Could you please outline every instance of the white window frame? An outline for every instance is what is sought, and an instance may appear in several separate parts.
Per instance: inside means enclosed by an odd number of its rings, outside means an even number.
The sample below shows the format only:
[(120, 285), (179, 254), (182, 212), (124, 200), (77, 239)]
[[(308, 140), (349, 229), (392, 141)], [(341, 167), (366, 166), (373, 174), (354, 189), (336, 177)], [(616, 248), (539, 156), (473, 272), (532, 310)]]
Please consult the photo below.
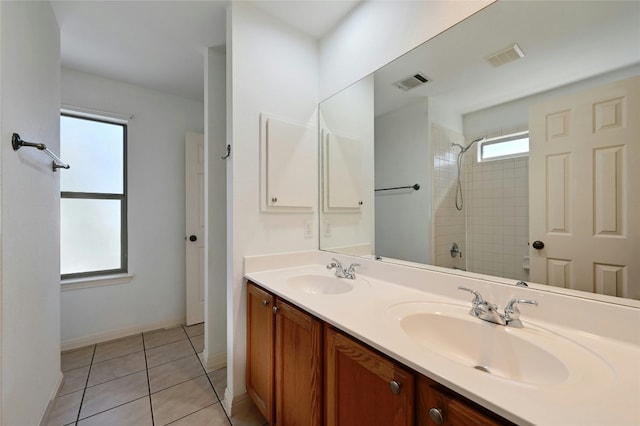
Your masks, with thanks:
[(525, 152), (521, 152), (504, 155), (485, 158), (483, 154), (485, 146), (509, 142), (526, 138), (529, 139), (529, 131), (528, 130), (490, 138), (478, 142), (477, 153), (477, 160), (479, 163), (513, 158), (524, 157), (528, 156), (529, 150)]
[(69, 284), (69, 287), (73, 287), (73, 284), (80, 285), (80, 289), (87, 286), (83, 284), (86, 281), (94, 281), (99, 285), (106, 285), (102, 281), (108, 280), (107, 285), (117, 283), (126, 282), (130, 280), (132, 276), (128, 272), (128, 224), (127, 220), (128, 214), (127, 177), (127, 140), (128, 122), (124, 120), (72, 111), (66, 109), (61, 110), (60, 117), (67, 117), (116, 125), (123, 127), (123, 194), (89, 193), (73, 191), (60, 191), (61, 199), (65, 198), (70, 199), (112, 199), (121, 201), (120, 260), (120, 267), (114, 269), (79, 272), (65, 274), (61, 274), (61, 280), (63, 284)]

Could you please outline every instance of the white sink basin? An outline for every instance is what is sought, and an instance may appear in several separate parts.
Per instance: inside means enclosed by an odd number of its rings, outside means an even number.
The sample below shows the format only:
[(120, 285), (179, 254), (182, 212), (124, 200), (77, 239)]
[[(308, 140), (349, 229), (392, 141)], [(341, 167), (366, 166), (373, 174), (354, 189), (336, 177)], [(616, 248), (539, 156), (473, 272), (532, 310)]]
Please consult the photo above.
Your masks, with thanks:
[(413, 342), (428, 350), (464, 366), (504, 379), (524, 384), (539, 385), (552, 385), (580, 381), (586, 377), (596, 378), (603, 381), (612, 380), (612, 371), (606, 363), (587, 349), (550, 331), (535, 326), (527, 322), (523, 315), (524, 328), (507, 327), (483, 321), (468, 314), (469, 307), (442, 303), (424, 302), (409, 302), (391, 306), (386, 312), (387, 317)]
[(360, 278), (352, 279), (339, 278), (333, 275), (309, 274), (293, 276), (286, 281), (289, 285), (308, 294), (321, 295), (331, 295), (347, 293), (353, 290), (357, 286), (366, 285), (366, 281)]

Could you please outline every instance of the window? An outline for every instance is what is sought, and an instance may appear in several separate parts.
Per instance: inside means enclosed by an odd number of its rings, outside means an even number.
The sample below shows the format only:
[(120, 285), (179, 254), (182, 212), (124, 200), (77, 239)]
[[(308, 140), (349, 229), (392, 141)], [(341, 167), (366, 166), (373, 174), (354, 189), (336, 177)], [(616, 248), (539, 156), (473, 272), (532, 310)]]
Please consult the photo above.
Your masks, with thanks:
[(60, 134), (61, 156), (73, 166), (60, 175), (61, 197), (60, 211), (61, 221), (61, 273), (63, 279), (85, 277), (127, 272), (127, 209), (126, 186), (126, 154), (127, 124), (71, 115), (64, 113), (61, 116)]
[(484, 140), (479, 142), (478, 153), (478, 162), (486, 161), (524, 156), (528, 155), (529, 149), (529, 134), (527, 130), (523, 132), (521, 132)]

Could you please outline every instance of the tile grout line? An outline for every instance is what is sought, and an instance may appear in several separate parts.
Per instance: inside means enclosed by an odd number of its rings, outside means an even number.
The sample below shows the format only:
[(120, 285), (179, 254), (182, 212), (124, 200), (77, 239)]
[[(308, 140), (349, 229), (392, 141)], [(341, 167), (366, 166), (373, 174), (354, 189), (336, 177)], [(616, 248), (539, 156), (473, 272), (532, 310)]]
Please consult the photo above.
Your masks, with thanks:
[[(112, 410), (114, 410), (128, 404), (142, 399), (146, 397), (142, 395), (142, 397), (134, 399), (130, 401), (127, 401), (106, 409), (99, 411), (81, 419), (81, 421), (84, 421), (93, 417), (95, 417), (108, 412)], [(64, 426), (69, 426), (76, 425), (76, 423), (71, 423), (73, 424), (66, 425)]]
[(185, 415), (179, 418), (172, 421), (165, 426), (168, 426), (177, 422), (185, 418), (204, 410), (215, 405), (215, 404), (219, 403), (219, 401), (215, 403), (213, 403), (211, 404), (201, 408), (191, 413)]
[(153, 410), (153, 406), (152, 402), (151, 393), (149, 373), (149, 369), (147, 361), (146, 354), (147, 349), (145, 344), (144, 333), (141, 333), (142, 337), (143, 348), (145, 365), (145, 370), (147, 379), (148, 391), (148, 396), (151, 416), (152, 426), (155, 426), (155, 422)]
[(82, 395), (79, 406), (77, 415), (74, 424), (78, 425), (77, 424), (80, 420), (80, 418), (82, 407), (86, 393), (88, 383), (93, 365), (93, 360), (94, 360), (97, 348), (97, 344), (93, 344), (93, 350), (91, 358), (91, 361), (89, 365), (89, 369), (85, 383), (85, 385), (82, 391)]
[[(207, 371), (207, 370), (203, 364), (201, 359), (196, 350), (190, 335), (189, 336), (186, 330), (186, 326), (182, 324), (182, 326), (184, 330), (187, 335), (189, 342), (195, 353), (195, 355), (209, 382), (214, 394), (220, 403), (220, 399), (214, 387), (208, 372)], [(192, 337), (196, 337), (198, 336), (194, 336)]]
[[(201, 358), (196, 351), (196, 356), (200, 364), (204, 371), (208, 381), (218, 401), (217, 403), (222, 404), (222, 401), (215, 388), (213, 384), (212, 380), (203, 364)], [(229, 425), (232, 425), (231, 419), (223, 408), (222, 410), (224, 414), (228, 421)], [(192, 336), (189, 336), (185, 329), (184, 330), (188, 337), (190, 343), (195, 352), (196, 350), (191, 339)], [(183, 324), (183, 330), (185, 327)], [(196, 335), (192, 337), (197, 337)]]
[[(141, 369), (136, 371), (135, 371), (107, 380), (91, 385), (86, 384), (86, 388), (99, 386), (116, 380), (136, 374), (145, 370)], [(143, 353), (144, 358), (144, 348), (143, 351), (138, 351), (123, 355), (116, 357), (103, 361), (99, 361), (94, 364), (100, 364), (106, 362), (112, 361), (132, 355), (136, 354), (140, 352)], [(93, 363), (92, 366), (93, 367)]]
[[(97, 344), (93, 344), (91, 359), (88, 365), (89, 369), (82, 392), (77, 414), (74, 422), (69, 425), (75, 425), (80, 421), (81, 411), (85, 402), (86, 394), (88, 388), (98, 386), (108, 382), (143, 372), (141, 370), (127, 374), (123, 376), (90, 386), (88, 384), (95, 367), (100, 363), (125, 357), (136, 353), (125, 354), (112, 358), (96, 362)], [(209, 375), (196, 351), (195, 345), (192, 339), (201, 336), (199, 333), (197, 336), (189, 336), (184, 325), (181, 324), (183, 330), (196, 357), (204, 375), (209, 383), (217, 401), (207, 406), (186, 415), (183, 418), (193, 414), (221, 402), (221, 400), (213, 384), (212, 379)], [(150, 376), (149, 372), (150, 368), (146, 357), (147, 351), (163, 345), (159, 345), (152, 348), (148, 349), (144, 338), (144, 333), (140, 333), (142, 341), (143, 350), (139, 351), (144, 356), (145, 366), (144, 370), (147, 378), (148, 398), (150, 406), (152, 425), (155, 425), (155, 420), (153, 414), (152, 394), (150, 384)], [(125, 405), (131, 401), (126, 402), (86, 417), (87, 418), (93, 417), (120, 406)], [(193, 356), (189, 356), (166, 362), (153, 367), (153, 368)], [(229, 425), (233, 425), (225, 410), (223, 408), (223, 412), (227, 420)], [(187, 380), (170, 386), (169, 388), (186, 382)], [(164, 343), (164, 345), (171, 344), (175, 342)], [(176, 419), (174, 422), (180, 420)]]

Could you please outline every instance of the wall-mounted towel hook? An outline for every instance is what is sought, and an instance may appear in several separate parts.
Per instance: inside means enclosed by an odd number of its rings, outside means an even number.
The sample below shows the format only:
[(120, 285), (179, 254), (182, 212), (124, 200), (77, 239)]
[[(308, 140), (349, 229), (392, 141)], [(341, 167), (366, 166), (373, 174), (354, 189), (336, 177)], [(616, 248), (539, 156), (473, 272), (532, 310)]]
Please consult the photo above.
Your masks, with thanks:
[(52, 165), (52, 169), (54, 172), (59, 168), (69, 169), (71, 166), (65, 163), (51, 151), (47, 147), (45, 144), (28, 142), (21, 139), (19, 134), (13, 132), (12, 137), (12, 146), (14, 151), (16, 151), (22, 147), (33, 147), (46, 153), (49, 157), (53, 159)]
[(226, 148), (226, 155), (222, 156), (221, 159), (225, 160), (229, 158), (231, 153), (231, 145), (227, 145)]

